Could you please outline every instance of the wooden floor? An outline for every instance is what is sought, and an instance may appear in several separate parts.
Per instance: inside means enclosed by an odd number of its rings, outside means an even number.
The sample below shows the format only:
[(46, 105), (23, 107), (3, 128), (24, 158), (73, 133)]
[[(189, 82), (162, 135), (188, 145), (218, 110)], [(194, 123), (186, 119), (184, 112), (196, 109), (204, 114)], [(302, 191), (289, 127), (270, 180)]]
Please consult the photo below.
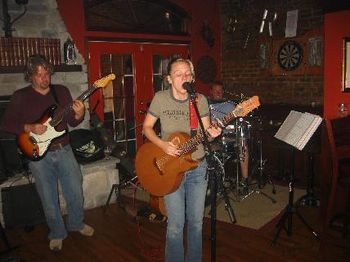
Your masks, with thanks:
[[(48, 247), (47, 230), (46, 225), (37, 225), (32, 231), (26, 232), (22, 229), (7, 229), (6, 233), (11, 245), (17, 247), (11, 252), (3, 253), (0, 257), (0, 261), (143, 261), (163, 261), (163, 257), (166, 222), (151, 222), (145, 218), (135, 219), (136, 207), (130, 204), (126, 204), (126, 211), (115, 204), (110, 204), (105, 214), (102, 207), (86, 211), (86, 222), (95, 228), (95, 235), (91, 237), (84, 237), (75, 232), (71, 232), (68, 237), (63, 243), (63, 250), (59, 252), (51, 252)], [(321, 240), (316, 239), (294, 213), (293, 217), (292, 237), (287, 236), (286, 231), (282, 230), (275, 245), (270, 245), (277, 231), (273, 223), (258, 231), (220, 222), (216, 222), (217, 238), (215, 249), (216, 253), (216, 261), (349, 261), (350, 253), (350, 240), (343, 239), (337, 231), (321, 232), (319, 220), (319, 209), (314, 207), (303, 207), (298, 210), (306, 219), (321, 235)], [(210, 227), (210, 220), (206, 219), (204, 225), (204, 248), (203, 255), (204, 261), (211, 261), (211, 251), (212, 243), (210, 239), (211, 232)], [(4, 243), (0, 243), (1, 250), (5, 250)]]

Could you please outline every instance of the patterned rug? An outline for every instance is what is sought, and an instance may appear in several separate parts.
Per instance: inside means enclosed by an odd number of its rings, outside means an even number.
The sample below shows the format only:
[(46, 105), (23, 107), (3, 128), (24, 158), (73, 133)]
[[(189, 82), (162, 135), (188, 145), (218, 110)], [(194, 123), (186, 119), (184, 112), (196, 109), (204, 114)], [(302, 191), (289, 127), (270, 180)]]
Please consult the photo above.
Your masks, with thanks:
[[(237, 221), (235, 224), (240, 226), (258, 230), (275, 218), (281, 213), (288, 203), (289, 192), (287, 186), (275, 185), (276, 191), (275, 195), (272, 192), (272, 185), (268, 184), (260, 191), (277, 201), (274, 203), (267, 197), (262, 194), (252, 193), (244, 199), (238, 202), (233, 192), (229, 192), (230, 203)], [(122, 194), (132, 199), (142, 200), (143, 205), (149, 203), (149, 196), (148, 192), (138, 189), (129, 188), (129, 190), (123, 190)], [(218, 198), (217, 203), (217, 220), (224, 222), (231, 223), (228, 213), (225, 209), (224, 201), (222, 198)], [(296, 189), (294, 191), (294, 203), (302, 196), (306, 194), (306, 190)], [(210, 218), (210, 204), (205, 210), (205, 216)], [(137, 210), (140, 207), (136, 207)]]
[[(242, 200), (238, 201), (237, 198), (233, 192), (229, 192), (230, 203), (237, 222), (234, 224), (258, 230), (280, 214), (284, 209), (288, 203), (289, 191), (288, 187), (286, 186), (275, 185), (276, 191), (275, 195), (272, 192), (272, 185), (268, 184), (260, 191), (277, 201), (274, 204), (269, 198), (262, 194), (256, 193), (252, 193)], [(217, 220), (224, 222), (231, 223), (228, 213), (225, 209), (225, 201), (220, 197), (217, 201)], [(306, 190), (294, 189), (294, 203), (302, 196), (306, 194)], [(208, 206), (205, 211), (206, 217), (210, 217), (210, 206)]]

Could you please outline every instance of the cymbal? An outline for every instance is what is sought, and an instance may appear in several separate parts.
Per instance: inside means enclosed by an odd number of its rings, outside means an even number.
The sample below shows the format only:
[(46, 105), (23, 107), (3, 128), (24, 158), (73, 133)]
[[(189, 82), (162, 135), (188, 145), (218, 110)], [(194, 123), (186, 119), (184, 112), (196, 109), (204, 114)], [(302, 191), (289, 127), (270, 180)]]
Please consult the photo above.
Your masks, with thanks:
[(224, 99), (216, 100), (209, 98), (208, 101), (209, 104), (214, 104), (228, 102), (229, 100), (228, 99)]

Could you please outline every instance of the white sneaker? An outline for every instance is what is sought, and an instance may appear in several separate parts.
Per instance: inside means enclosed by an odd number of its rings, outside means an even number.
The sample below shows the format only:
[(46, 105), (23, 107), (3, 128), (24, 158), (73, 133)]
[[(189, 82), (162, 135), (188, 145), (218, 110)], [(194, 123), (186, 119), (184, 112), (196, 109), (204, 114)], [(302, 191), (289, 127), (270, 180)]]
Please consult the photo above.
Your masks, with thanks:
[(49, 245), (50, 250), (55, 251), (60, 251), (62, 248), (63, 243), (63, 239), (51, 239)]
[(86, 224), (84, 224), (83, 228), (79, 231), (82, 235), (87, 236), (93, 236), (94, 232), (94, 228), (93, 228), (90, 226)]

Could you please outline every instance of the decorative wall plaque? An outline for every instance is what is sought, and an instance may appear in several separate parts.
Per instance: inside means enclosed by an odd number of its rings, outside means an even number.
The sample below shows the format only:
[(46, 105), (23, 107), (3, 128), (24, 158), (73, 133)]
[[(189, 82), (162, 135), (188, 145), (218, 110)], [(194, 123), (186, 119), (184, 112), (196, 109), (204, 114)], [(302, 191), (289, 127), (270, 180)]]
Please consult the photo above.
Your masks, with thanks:
[(208, 56), (203, 56), (198, 60), (196, 68), (196, 77), (204, 83), (210, 83), (214, 81), (217, 73), (217, 68), (215, 60), (212, 57)]

